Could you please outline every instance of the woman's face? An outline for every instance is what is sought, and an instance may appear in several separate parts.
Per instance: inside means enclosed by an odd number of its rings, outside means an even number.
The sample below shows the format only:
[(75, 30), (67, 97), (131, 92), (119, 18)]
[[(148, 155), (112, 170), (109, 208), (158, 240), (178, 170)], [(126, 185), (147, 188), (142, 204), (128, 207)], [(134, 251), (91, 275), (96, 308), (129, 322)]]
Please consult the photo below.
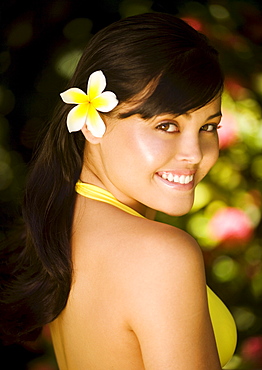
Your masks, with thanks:
[[(169, 114), (165, 114), (146, 120), (142, 119), (139, 115), (134, 115), (124, 119), (105, 117), (107, 132), (96, 147), (96, 155), (90, 159), (94, 173), (100, 180), (105, 188), (121, 201), (143, 214), (146, 206), (170, 215), (183, 215), (190, 211), (193, 204), (195, 187), (204, 177), (215, 163), (219, 155), (217, 128), (221, 118), (221, 99), (218, 98), (207, 105), (195, 111), (175, 117)], [(119, 105), (118, 112), (124, 112), (123, 108)]]

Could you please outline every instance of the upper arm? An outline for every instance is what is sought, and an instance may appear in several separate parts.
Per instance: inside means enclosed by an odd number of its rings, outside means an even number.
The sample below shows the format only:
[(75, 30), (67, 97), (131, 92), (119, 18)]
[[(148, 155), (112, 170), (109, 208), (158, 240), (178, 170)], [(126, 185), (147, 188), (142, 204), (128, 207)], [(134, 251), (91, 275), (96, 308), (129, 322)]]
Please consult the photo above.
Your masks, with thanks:
[(144, 363), (146, 370), (178, 369), (183, 370), (193, 369), (198, 370), (214, 370), (221, 369), (219, 362), (211, 323), (208, 308), (204, 268), (201, 252), (196, 242), (187, 233), (167, 227), (160, 237), (156, 231), (150, 239), (150, 245), (144, 248), (142, 243), (140, 254), (135, 266), (131, 263), (132, 276), (128, 284), (128, 321), (130, 328), (137, 336), (140, 346)]

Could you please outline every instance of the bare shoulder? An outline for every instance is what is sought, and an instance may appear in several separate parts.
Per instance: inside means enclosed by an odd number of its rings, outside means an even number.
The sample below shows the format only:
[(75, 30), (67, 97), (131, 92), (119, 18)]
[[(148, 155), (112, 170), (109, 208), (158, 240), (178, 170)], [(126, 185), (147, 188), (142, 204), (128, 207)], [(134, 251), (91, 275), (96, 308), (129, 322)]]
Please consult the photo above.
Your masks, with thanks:
[[(128, 245), (126, 258), (122, 259), (122, 270), (125, 277), (125, 291), (128, 292), (128, 300), (131, 307), (143, 305), (146, 300), (161, 301), (168, 306), (170, 300), (178, 301), (183, 296), (185, 306), (191, 302), (188, 298), (198, 292), (198, 296), (204, 301), (206, 300), (205, 281), (205, 272), (202, 253), (198, 244), (194, 238), (184, 231), (169, 225), (145, 220), (137, 228)], [(132, 307), (132, 312), (135, 312)], [(163, 292), (165, 292), (165, 298)]]
[(194, 271), (197, 266), (202, 270), (203, 266), (203, 261), (201, 249), (195, 239), (189, 233), (170, 225), (148, 220), (145, 220), (136, 227), (136, 231), (131, 238), (132, 242), (136, 244), (136, 248), (132, 247), (132, 254), (135, 259), (136, 266), (142, 265), (143, 269), (147, 268), (157, 272), (155, 263), (158, 265), (157, 269), (163, 269), (162, 273), (168, 271), (168, 267), (174, 271), (179, 271), (181, 268), (186, 269), (194, 268)]
[(139, 239), (139, 247), (134, 248), (134, 252), (129, 254), (129, 262), (126, 267), (123, 300), (125, 307), (126, 321), (130, 330), (134, 331), (140, 343), (145, 369), (190, 369), (194, 363), (195, 369), (220, 369), (208, 308), (205, 275), (202, 253), (196, 241), (187, 233), (172, 226), (158, 223), (145, 222), (143, 226), (143, 234), (140, 229), (132, 241)]

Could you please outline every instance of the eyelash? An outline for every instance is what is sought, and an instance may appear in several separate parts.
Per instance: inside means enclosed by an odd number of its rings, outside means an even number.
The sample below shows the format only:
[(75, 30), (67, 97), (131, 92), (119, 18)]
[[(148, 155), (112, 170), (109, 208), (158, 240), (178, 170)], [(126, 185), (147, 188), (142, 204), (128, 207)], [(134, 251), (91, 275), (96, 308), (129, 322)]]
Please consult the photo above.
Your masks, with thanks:
[[(217, 124), (206, 124), (204, 125), (200, 128), (204, 130), (201, 131), (209, 132), (213, 132), (219, 129), (220, 127), (221, 129), (221, 125)], [(202, 128), (210, 126), (212, 127), (212, 130), (208, 131), (210, 130), (206, 130)]]
[[(177, 127), (178, 126), (173, 123), (168, 122), (162, 123), (155, 128), (157, 129), (167, 133), (174, 133), (179, 132)], [(222, 127), (218, 124), (206, 124), (201, 127), (201, 131), (209, 132), (213, 132)], [(169, 130), (171, 127), (172, 125), (175, 129), (176, 130), (170, 131)], [(210, 126), (213, 128), (210, 130), (208, 130), (209, 125)], [(207, 127), (207, 129), (203, 129), (206, 127)]]
[[(167, 133), (173, 133), (178, 132), (177, 129), (178, 129), (176, 125), (173, 123), (167, 122), (165, 122), (160, 124), (155, 128), (157, 129)], [(173, 131), (168, 131), (171, 127), (171, 126), (175, 128), (175, 130)]]

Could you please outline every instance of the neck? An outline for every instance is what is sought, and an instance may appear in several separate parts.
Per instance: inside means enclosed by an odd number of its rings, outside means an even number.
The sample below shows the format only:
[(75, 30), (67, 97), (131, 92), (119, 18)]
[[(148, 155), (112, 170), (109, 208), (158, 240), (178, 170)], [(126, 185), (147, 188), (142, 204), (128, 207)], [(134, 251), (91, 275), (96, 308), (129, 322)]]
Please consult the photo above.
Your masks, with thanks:
[(156, 211), (142, 204), (137, 203), (131, 204), (123, 198), (123, 194), (119, 194), (117, 190), (111, 183), (104, 175), (103, 173), (99, 173), (98, 169), (103, 168), (103, 166), (99, 159), (100, 157), (98, 153), (99, 149), (95, 146), (87, 144), (85, 148), (84, 157), (84, 162), (80, 176), (81, 181), (88, 184), (92, 184), (110, 192), (110, 193), (122, 203), (127, 205), (132, 208), (147, 219), (154, 220), (156, 215)]
[(156, 215), (156, 210), (149, 208), (142, 204), (133, 204), (135, 205), (130, 204), (123, 199), (110, 189), (110, 184), (107, 186), (97, 175), (90, 171), (90, 170), (86, 171), (86, 167), (83, 167), (83, 169), (80, 176), (80, 180), (85, 183), (93, 185), (98, 186), (98, 187), (108, 191), (116, 198), (122, 203), (127, 205), (131, 208), (132, 208), (137, 212), (147, 219), (154, 220)]

